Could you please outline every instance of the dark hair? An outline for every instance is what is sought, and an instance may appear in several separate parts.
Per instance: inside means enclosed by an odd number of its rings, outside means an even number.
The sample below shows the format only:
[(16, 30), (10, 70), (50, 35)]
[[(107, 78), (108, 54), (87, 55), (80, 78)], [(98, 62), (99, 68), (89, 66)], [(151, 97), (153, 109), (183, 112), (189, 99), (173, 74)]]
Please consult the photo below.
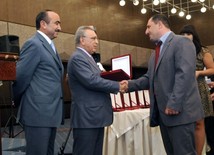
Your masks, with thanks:
[(202, 48), (202, 47), (206, 47), (202, 45), (198, 35), (194, 26), (192, 25), (186, 25), (181, 29), (180, 33), (181, 35), (184, 34), (192, 34), (193, 36), (193, 42), (195, 46), (196, 50), (196, 54), (200, 53), (200, 52)]
[(36, 20), (36, 28), (37, 30), (40, 29), (40, 22), (43, 20), (47, 23), (51, 22), (50, 21), (48, 17), (48, 16), (47, 12), (52, 10), (45, 10), (43, 11), (42, 11), (37, 15)]
[(165, 15), (161, 14), (157, 14), (151, 17), (151, 18), (154, 23), (158, 23), (156, 22), (161, 21), (166, 27), (170, 29), (170, 24), (169, 20)]

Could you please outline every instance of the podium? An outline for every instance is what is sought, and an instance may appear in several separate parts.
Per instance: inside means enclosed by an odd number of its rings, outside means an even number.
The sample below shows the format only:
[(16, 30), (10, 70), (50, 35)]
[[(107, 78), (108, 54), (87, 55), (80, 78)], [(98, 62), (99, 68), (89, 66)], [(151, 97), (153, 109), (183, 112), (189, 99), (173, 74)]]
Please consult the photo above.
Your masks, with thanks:
[[(18, 59), (18, 55), (13, 53), (3, 52), (1, 52), (0, 55), (0, 81), (1, 83), (0, 88), (3, 83), (3, 81), (14, 81), (16, 78), (16, 62)], [(2, 146), (0, 141), (0, 148), (1, 152), (0, 155), (2, 154)], [(1, 136), (1, 132), (0, 134), (0, 138), (2, 138)], [(11, 100), (12, 102), (12, 99)], [(0, 113), (1, 114), (1, 111)], [(1, 115), (0, 116), (1, 118)]]

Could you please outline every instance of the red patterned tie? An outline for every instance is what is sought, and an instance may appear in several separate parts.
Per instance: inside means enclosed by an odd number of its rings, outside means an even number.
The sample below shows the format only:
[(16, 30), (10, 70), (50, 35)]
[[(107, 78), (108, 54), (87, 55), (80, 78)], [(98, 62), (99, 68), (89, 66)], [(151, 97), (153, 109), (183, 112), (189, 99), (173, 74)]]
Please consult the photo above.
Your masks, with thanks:
[(156, 46), (155, 51), (155, 69), (156, 67), (158, 60), (160, 52), (160, 49), (162, 42), (163, 41), (159, 41)]

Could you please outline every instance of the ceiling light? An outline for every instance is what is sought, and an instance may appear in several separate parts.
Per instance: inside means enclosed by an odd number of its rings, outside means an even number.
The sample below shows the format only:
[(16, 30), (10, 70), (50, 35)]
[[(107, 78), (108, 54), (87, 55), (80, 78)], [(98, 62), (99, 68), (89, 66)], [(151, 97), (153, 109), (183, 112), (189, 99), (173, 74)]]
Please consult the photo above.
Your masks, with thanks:
[(191, 16), (189, 12), (189, 1), (187, 1), (187, 12), (186, 19), (189, 20), (191, 19)]
[[(185, 16), (187, 20), (190, 20), (192, 18), (190, 14), (192, 14), (192, 12), (201, 12), (203, 13), (207, 11), (213, 9), (214, 11), (214, 6), (213, 2), (211, 5), (211, 0), (123, 0), (119, 0), (120, 7), (121, 6), (125, 6), (127, 2), (128, 4), (129, 2), (133, 3), (131, 4), (136, 6), (142, 3), (141, 10), (140, 10), (142, 14), (146, 14), (149, 8), (152, 12), (154, 12), (168, 15), (169, 16), (178, 14), (180, 17), (184, 17)], [(174, 1), (175, 1), (177, 2), (175, 3)], [(137, 8), (139, 7), (134, 7)]]
[(125, 6), (126, 3), (125, 0), (120, 0), (120, 3), (119, 1), (120, 6)]
[(153, 3), (156, 7), (159, 3), (159, 0), (154, 0)]
[(191, 15), (189, 13), (187, 16), (186, 14), (186, 19), (189, 20), (191, 19)]
[(182, 17), (185, 15), (184, 11), (181, 10), (179, 13), (179, 16)]
[(174, 14), (177, 12), (176, 8), (173, 7), (171, 10), (171, 13)]
[(203, 13), (206, 12), (207, 8), (206, 10), (206, 7), (203, 6), (200, 11)]
[(139, 3), (139, 0), (133, 0), (133, 3), (136, 7)]
[(142, 8), (141, 11), (142, 14), (144, 14), (148, 11), (147, 10), (146, 8)]
[(167, 1), (165, 0), (160, 0), (160, 3), (165, 3)]

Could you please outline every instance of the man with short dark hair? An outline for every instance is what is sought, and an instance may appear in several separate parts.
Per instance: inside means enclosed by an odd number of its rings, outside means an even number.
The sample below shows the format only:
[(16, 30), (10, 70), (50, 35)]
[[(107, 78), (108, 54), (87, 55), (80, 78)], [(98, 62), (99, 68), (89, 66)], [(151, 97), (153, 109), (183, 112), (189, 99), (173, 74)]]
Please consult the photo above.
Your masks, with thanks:
[(16, 72), (16, 80), (13, 86), (14, 96), (14, 101), (20, 100), (20, 103), (18, 111), (18, 118), (24, 126), (25, 135), (26, 143), (26, 155), (54, 155), (54, 144), (56, 133), (56, 129), (60, 125), (62, 121), (63, 111), (63, 94), (62, 87), (63, 73), (64, 71), (62, 63), (54, 46), (52, 40), (58, 36), (58, 32), (61, 31), (60, 18), (58, 14), (50, 10), (46, 10), (39, 13), (36, 18), (36, 27), (37, 31), (35, 35), (27, 41), (26, 41), (21, 50), (20, 54), (20, 58), (17, 63)]
[[(150, 126), (160, 126), (161, 133), (165, 149), (168, 155), (196, 155), (195, 142), (194, 136), (196, 121), (204, 117), (201, 101), (195, 76), (196, 56), (195, 48), (192, 42), (188, 39), (178, 35), (175, 35), (170, 29), (170, 24), (168, 18), (160, 13), (151, 17), (148, 21), (145, 33), (149, 36), (150, 40), (155, 43), (161, 42), (159, 57), (158, 58), (154, 51), (151, 56), (149, 61), (147, 73), (140, 78), (135, 80), (123, 81), (123, 82), (128, 84), (128, 91), (140, 90), (145, 89), (149, 89), (150, 93)], [(157, 59), (157, 64), (155, 64), (155, 59)]]

